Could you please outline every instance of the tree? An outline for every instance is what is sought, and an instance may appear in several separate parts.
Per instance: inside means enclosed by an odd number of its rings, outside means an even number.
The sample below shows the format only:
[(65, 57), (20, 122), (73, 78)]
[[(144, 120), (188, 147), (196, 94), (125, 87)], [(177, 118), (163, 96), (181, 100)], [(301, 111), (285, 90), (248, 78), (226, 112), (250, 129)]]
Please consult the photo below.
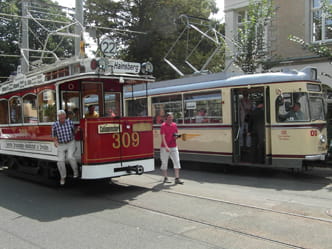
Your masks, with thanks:
[[(173, 78), (177, 77), (176, 73), (163, 61), (163, 57), (182, 31), (183, 27), (178, 23), (178, 17), (183, 14), (207, 19), (211, 13), (216, 13), (217, 11), (215, 0), (140, 0), (118, 1), (116, 2), (110, 1), (106, 3), (101, 0), (87, 0), (85, 6), (87, 23), (93, 23), (93, 25), (100, 25), (106, 27), (116, 28), (118, 30), (106, 30), (100, 29), (97, 35), (109, 35), (122, 45), (118, 46), (122, 48), (119, 55), (125, 60), (142, 62), (149, 61), (154, 65), (154, 75), (159, 79)], [(201, 55), (193, 59), (195, 60), (201, 60), (207, 48), (200, 47), (200, 51)], [(183, 48), (181, 53), (177, 53), (177, 58), (172, 58), (180, 63), (183, 56)], [(183, 40), (179, 46), (185, 48), (186, 42)], [(119, 32), (118, 29), (134, 31), (132, 32)], [(196, 40), (201, 36), (198, 35), (193, 39)], [(223, 29), (219, 25), (219, 30)]]
[(235, 37), (235, 43), (237, 50), (233, 57), (234, 63), (239, 67), (246, 73), (254, 73), (260, 64), (264, 66), (264, 61), (268, 62), (266, 59), (266, 43), (265, 39), (266, 31), (266, 27), (270, 24), (273, 17), (275, 13), (272, 0), (250, 0), (249, 5), (247, 11), (247, 19), (243, 21), (243, 26), (238, 29), (237, 37)]

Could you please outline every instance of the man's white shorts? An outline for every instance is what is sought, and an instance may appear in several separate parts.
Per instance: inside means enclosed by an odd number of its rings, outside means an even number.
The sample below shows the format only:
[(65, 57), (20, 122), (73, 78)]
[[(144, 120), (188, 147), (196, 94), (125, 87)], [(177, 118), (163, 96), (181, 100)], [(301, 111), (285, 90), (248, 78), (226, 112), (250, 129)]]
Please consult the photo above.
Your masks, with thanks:
[(170, 157), (173, 163), (175, 169), (180, 169), (181, 167), (180, 165), (179, 152), (177, 147), (169, 148), (170, 150), (169, 152), (163, 147), (160, 148), (161, 167), (162, 170), (167, 170), (168, 166), (168, 161), (169, 157)]

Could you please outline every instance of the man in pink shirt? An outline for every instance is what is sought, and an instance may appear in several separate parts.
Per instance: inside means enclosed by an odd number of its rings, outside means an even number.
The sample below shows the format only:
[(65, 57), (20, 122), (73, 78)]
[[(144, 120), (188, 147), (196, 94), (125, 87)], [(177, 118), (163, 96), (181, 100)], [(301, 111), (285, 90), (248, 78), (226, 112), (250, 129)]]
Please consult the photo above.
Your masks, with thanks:
[(177, 126), (175, 122), (173, 122), (173, 117), (172, 113), (167, 113), (165, 122), (162, 123), (160, 132), (161, 136), (161, 143), (160, 154), (162, 165), (161, 163), (161, 168), (164, 178), (164, 183), (169, 183), (167, 175), (168, 162), (169, 156), (172, 161), (174, 166), (175, 178), (175, 184), (184, 184), (179, 178), (179, 172), (181, 167), (180, 165), (179, 152), (177, 147), (176, 140), (181, 135), (178, 135), (178, 131)]

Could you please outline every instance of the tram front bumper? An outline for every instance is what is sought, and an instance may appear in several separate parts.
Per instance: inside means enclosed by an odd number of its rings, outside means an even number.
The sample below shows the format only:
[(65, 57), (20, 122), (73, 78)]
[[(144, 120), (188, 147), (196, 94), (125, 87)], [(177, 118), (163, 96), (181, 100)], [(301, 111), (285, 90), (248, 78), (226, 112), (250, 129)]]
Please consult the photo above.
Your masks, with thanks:
[(312, 161), (325, 161), (326, 155), (324, 154), (320, 154), (316, 155), (309, 155), (305, 156), (305, 160)]

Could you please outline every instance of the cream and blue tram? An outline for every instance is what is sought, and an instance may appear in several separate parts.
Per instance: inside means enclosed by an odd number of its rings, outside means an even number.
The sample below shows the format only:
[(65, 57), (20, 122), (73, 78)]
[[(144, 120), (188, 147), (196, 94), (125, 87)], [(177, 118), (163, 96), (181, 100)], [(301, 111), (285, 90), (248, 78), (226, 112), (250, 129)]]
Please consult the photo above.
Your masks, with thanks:
[[(147, 111), (154, 119), (154, 142), (155, 154), (158, 158), (160, 143), (159, 128), (166, 112), (173, 112), (175, 121), (178, 125), (182, 138), (178, 143), (181, 160), (234, 165), (248, 165), (268, 167), (281, 167), (295, 169), (305, 168), (312, 162), (325, 161), (327, 154), (327, 132), (325, 116), (325, 108), (322, 88), (322, 84), (317, 78), (317, 72), (315, 68), (307, 67), (300, 71), (290, 71), (225, 77), (223, 73), (151, 83), (147, 89), (127, 89), (125, 109), (127, 115), (142, 115)], [(251, 116), (258, 107), (259, 103), (264, 103), (264, 115), (261, 126), (262, 145), (258, 150), (256, 141), (249, 132), (249, 126), (253, 124)], [(301, 115), (295, 116), (294, 111), (296, 107), (300, 108)], [(243, 107), (245, 101), (247, 108)]]

